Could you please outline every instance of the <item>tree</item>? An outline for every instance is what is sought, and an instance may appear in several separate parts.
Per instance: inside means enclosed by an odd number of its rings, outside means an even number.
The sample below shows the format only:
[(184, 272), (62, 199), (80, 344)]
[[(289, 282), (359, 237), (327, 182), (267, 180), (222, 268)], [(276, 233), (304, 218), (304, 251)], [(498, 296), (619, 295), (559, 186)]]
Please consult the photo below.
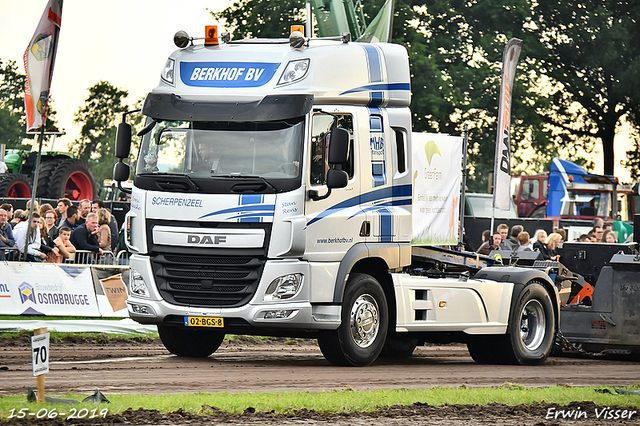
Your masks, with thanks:
[(604, 173), (610, 175), (614, 173), (614, 138), (616, 129), (625, 115), (633, 126), (640, 127), (640, 84), (640, 24), (640, 3), (629, 0), (555, 0), (532, 2), (532, 18), (524, 25), (526, 55), (535, 59), (538, 74), (546, 79), (545, 96), (548, 101), (545, 108), (540, 108), (539, 113), (551, 127), (558, 144), (570, 144), (592, 148), (598, 141), (602, 144), (604, 161)]
[[(24, 74), (19, 73), (15, 61), (9, 61), (4, 64), (0, 59), (0, 143), (4, 143), (7, 148), (31, 149), (32, 140), (25, 140), (26, 136), (26, 117), (24, 101), (24, 89), (26, 78)], [(56, 121), (56, 112), (53, 106), (53, 101), (50, 97), (47, 119), (47, 131), (58, 131)]]
[(70, 150), (80, 158), (86, 160), (92, 166), (96, 179), (101, 183), (103, 179), (111, 178), (113, 166), (117, 160), (114, 155), (115, 139), (117, 128), (123, 113), (130, 109), (123, 101), (128, 96), (128, 92), (115, 87), (108, 82), (100, 81), (88, 89), (90, 94), (85, 100), (85, 104), (75, 113), (74, 123), (81, 125), (80, 137), (76, 141)]

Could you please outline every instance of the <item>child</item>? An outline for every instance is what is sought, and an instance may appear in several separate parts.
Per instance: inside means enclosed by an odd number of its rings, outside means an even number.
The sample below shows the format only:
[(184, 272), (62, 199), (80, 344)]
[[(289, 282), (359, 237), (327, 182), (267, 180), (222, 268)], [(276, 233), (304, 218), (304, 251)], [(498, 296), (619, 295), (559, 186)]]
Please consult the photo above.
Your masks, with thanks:
[(74, 246), (70, 241), (71, 232), (70, 228), (64, 226), (59, 229), (59, 236), (54, 241), (54, 243), (59, 250), (58, 256), (56, 260), (57, 263), (61, 263), (62, 261), (70, 258), (72, 254), (76, 252), (76, 248)]

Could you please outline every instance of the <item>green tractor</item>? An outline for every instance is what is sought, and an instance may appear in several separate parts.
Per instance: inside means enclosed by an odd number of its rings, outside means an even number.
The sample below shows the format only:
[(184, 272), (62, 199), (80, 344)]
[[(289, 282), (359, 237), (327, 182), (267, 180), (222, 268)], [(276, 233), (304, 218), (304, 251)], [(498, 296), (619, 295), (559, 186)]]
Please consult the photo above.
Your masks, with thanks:
[[(73, 157), (70, 153), (54, 151), (43, 151), (42, 154), (36, 194), (39, 198), (59, 199), (65, 197), (71, 200), (94, 199), (98, 192), (98, 186), (89, 165), (86, 161)], [(30, 198), (35, 174), (36, 157), (37, 153), (14, 149), (8, 149), (5, 154), (4, 161), (8, 168), (7, 172), (0, 175), (0, 198)]]

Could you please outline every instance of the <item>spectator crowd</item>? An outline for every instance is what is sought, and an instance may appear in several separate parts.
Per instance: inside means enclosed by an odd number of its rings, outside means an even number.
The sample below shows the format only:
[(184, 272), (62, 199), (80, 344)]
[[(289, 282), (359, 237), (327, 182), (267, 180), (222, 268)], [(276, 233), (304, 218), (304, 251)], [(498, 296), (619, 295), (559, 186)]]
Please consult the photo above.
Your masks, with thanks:
[[(32, 200), (27, 201), (26, 210), (14, 209), (11, 203), (0, 204), (0, 260), (7, 260), (60, 263), (64, 262), (93, 263), (98, 259), (107, 255), (116, 256), (119, 237), (118, 226), (115, 218), (99, 199), (93, 200), (84, 199), (75, 206), (69, 198), (60, 198), (55, 208), (49, 203), (38, 205), (37, 200), (34, 204), (30, 223), (28, 223)], [(82, 259), (77, 258), (76, 254), (83, 254)]]
[[(514, 225), (510, 230), (507, 224), (499, 224), (493, 234), (490, 230), (485, 230), (482, 235), (482, 245), (475, 251), (479, 254), (488, 255), (494, 250), (523, 251), (532, 251), (539, 252), (543, 260), (559, 260), (563, 243), (567, 240), (567, 232), (563, 229), (557, 229), (549, 235), (544, 229), (538, 229), (532, 238), (522, 225)], [(581, 235), (575, 242), (586, 242), (617, 243), (617, 237), (613, 229), (614, 225), (610, 222), (605, 222), (600, 217), (593, 220), (593, 228), (586, 234)]]

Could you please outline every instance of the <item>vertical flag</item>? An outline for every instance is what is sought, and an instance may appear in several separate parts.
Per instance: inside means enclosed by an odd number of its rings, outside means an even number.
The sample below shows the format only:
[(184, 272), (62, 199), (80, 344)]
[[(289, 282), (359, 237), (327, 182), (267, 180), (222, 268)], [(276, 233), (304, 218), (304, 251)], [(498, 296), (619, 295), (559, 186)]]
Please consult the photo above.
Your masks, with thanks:
[(390, 43), (391, 41), (394, 11), (394, 0), (386, 0), (386, 1), (376, 16), (364, 31), (362, 36), (358, 38), (358, 42), (369, 42), (373, 43), (380, 42), (385, 42)]
[(494, 176), (493, 207), (503, 210), (509, 210), (510, 206), (510, 189), (511, 167), (510, 136), (511, 107), (512, 101), (512, 92), (516, 69), (521, 50), (522, 40), (512, 38), (508, 42), (503, 53), (503, 64), (501, 76), (501, 86), (499, 102), (498, 119), (498, 125), (495, 156)]
[(40, 128), (45, 124), (50, 86), (52, 77), (60, 27), (63, 0), (49, 0), (36, 30), (24, 54), (23, 59), (26, 72), (25, 97), (25, 107), (27, 115), (27, 131)]

